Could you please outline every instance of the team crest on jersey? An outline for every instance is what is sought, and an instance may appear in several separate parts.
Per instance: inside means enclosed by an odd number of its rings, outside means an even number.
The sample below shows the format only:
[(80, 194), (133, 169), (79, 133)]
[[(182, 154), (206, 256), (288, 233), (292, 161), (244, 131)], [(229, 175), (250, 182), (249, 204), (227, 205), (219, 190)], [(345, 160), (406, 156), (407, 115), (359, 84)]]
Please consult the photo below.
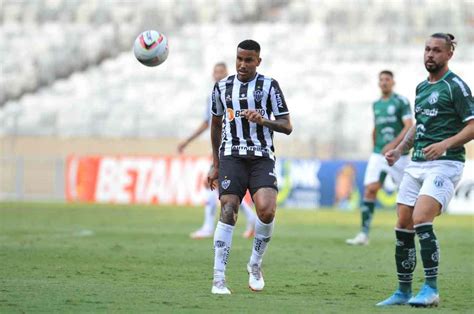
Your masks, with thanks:
[(438, 103), (439, 96), (439, 92), (435, 91), (433, 92), (432, 92), (430, 96), (428, 98), (428, 102), (432, 105), (436, 103), (437, 101)]
[(264, 95), (263, 91), (258, 89), (253, 92), (253, 94), (255, 101), (261, 101), (263, 99), (263, 95)]
[(389, 115), (393, 115), (394, 114), (396, 110), (395, 106), (391, 105), (389, 107), (388, 105), (387, 112)]
[(231, 180), (227, 179), (226, 179), (222, 181), (221, 184), (222, 188), (225, 190), (230, 186)]
[(434, 180), (434, 183), (436, 187), (440, 188), (442, 187), (444, 183), (444, 179), (442, 177), (438, 176), (436, 176)]

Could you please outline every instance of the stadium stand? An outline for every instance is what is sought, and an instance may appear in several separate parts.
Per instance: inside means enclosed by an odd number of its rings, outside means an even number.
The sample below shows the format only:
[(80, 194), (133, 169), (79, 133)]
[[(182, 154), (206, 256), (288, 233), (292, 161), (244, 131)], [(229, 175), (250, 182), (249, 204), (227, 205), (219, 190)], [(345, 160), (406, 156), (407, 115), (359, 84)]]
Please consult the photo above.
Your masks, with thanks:
[[(398, 91), (413, 100), (415, 85), (426, 76), (422, 63), (422, 44), (428, 33), (447, 29), (458, 37), (460, 44), (451, 68), (473, 85), (474, 75), (468, 68), (473, 65), (474, 32), (469, 12), (474, 11), (474, 3), (467, 1), (455, 1), (450, 4), (447, 13), (445, 1), (423, 1), (362, 1), (367, 5), (325, 0), (262, 0), (258, 1), (214, 0), (185, 1), (149, 0), (143, 1), (53, 0), (23, 1), (5, 0), (0, 15), (0, 135), (39, 135), (69, 137), (183, 137), (203, 118), (202, 107), (211, 85), (209, 70), (214, 62), (225, 60), (232, 67), (236, 43), (250, 36), (261, 42), (263, 62), (260, 71), (278, 79), (290, 105), (295, 127), (294, 136), (300, 139), (334, 144), (335, 156), (344, 155), (344, 150), (354, 150), (365, 154), (370, 148), (369, 141), (360, 142), (361, 137), (369, 138), (371, 123), (370, 103), (377, 97), (376, 76), (381, 69), (389, 68), (395, 71)], [(146, 68), (134, 60), (131, 48), (134, 38), (140, 31), (148, 28), (157, 29), (167, 34), (170, 40), (170, 55), (168, 60), (158, 68)], [(404, 27), (396, 27), (402, 20)]]

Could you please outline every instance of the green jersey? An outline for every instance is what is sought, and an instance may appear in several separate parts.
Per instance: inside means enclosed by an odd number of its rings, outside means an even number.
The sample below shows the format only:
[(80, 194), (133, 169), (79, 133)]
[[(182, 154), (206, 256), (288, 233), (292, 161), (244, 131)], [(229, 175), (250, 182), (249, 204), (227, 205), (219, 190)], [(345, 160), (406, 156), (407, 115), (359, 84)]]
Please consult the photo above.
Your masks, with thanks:
[[(459, 77), (449, 70), (439, 81), (435, 82), (424, 81), (417, 86), (416, 91), (415, 107), (416, 129), (412, 161), (426, 161), (423, 151), (424, 148), (434, 143), (440, 142), (459, 133), (464, 127), (466, 122), (474, 118), (474, 103), (470, 89)], [(465, 148), (462, 146), (446, 150), (445, 154), (438, 159), (442, 160), (465, 161)]]
[(404, 97), (393, 92), (392, 95), (387, 99), (382, 98), (373, 103), (373, 107), (375, 130), (375, 143), (373, 153), (381, 153), (384, 146), (396, 138), (400, 133), (404, 127), (404, 123), (403, 120), (412, 118), (412, 114), (409, 101)]

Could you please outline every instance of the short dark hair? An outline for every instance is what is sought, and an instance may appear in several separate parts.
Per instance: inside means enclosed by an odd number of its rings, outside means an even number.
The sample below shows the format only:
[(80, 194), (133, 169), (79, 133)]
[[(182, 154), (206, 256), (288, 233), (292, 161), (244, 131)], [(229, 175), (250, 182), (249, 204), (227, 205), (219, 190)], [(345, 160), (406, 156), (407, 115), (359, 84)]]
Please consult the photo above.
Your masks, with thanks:
[(258, 53), (260, 53), (260, 48), (261, 50), (259, 43), (253, 40), (249, 39), (243, 41), (238, 44), (238, 48), (240, 48), (246, 50), (253, 50), (257, 52)]
[(389, 75), (393, 80), (394, 76), (394, 75), (392, 71), (388, 70), (382, 70), (379, 74), (379, 78), (382, 75)]
[(455, 36), (449, 33), (435, 33), (430, 36), (430, 37), (435, 38), (440, 38), (445, 40), (447, 45), (451, 50), (452, 51), (454, 51), (457, 45), (457, 41), (455, 40)]
[(214, 67), (214, 68), (219, 67), (224, 67), (222, 68), (227, 69), (227, 66), (225, 62), (219, 62), (215, 64)]

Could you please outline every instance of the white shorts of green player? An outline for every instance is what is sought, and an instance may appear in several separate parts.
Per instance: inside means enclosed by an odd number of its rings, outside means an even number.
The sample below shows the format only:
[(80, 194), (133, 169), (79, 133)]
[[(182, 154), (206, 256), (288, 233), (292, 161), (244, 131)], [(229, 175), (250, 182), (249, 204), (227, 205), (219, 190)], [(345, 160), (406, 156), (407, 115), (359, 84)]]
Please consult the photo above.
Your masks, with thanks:
[(445, 211), (454, 194), (455, 189), (461, 178), (464, 166), (464, 163), (458, 161), (444, 160), (417, 162), (411, 161), (406, 168), (399, 190), (397, 198), (397, 203), (414, 207), (419, 196), (426, 195), (431, 197), (441, 204), (441, 210)]
[(383, 172), (389, 175), (397, 186), (399, 185), (403, 177), (404, 170), (410, 161), (410, 157), (407, 155), (401, 156), (399, 160), (391, 168), (388, 164), (385, 158), (382, 154), (376, 153), (372, 153), (369, 159), (365, 174), (364, 181), (364, 186), (374, 183), (379, 182)]

